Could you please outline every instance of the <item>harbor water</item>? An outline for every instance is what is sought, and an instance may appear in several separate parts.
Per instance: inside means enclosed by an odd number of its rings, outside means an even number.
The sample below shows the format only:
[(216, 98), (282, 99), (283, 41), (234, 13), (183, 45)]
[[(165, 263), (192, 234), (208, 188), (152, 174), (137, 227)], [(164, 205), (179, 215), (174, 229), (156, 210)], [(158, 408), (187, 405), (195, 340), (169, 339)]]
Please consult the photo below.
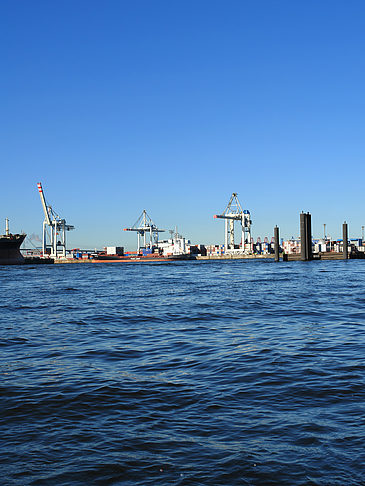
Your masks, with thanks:
[(365, 260), (274, 263), (272, 259), (211, 262), (198, 261), (145, 264), (103, 264), (19, 266), (0, 266), (0, 401), (0, 471), (3, 485), (324, 485), (365, 485)]

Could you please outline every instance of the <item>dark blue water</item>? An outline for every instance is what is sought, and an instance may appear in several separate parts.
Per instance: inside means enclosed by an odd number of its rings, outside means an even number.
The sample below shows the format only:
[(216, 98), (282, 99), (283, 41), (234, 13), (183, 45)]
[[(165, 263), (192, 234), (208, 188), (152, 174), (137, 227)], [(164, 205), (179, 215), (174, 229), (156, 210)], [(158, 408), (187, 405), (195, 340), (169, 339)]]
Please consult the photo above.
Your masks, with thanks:
[(1, 484), (12, 485), (322, 485), (365, 485), (365, 261), (310, 262), (229, 261), (131, 265), (109, 264), (0, 267), (0, 374), (1, 378), (0, 459)]

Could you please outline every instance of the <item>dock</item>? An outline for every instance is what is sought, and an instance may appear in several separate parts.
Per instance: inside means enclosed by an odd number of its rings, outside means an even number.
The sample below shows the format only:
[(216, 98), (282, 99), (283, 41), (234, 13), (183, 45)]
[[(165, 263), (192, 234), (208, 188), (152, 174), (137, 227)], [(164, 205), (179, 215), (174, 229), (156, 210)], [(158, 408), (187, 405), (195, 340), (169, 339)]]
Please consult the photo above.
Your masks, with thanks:
[[(330, 260), (335, 260), (356, 259), (365, 259), (365, 253), (349, 253), (348, 258), (344, 258), (343, 252), (322, 252), (324, 253), (313, 254), (311, 260), (321, 260), (325, 261)], [(301, 261), (302, 259), (301, 254), (284, 254), (283, 257), (283, 261)]]
[(273, 254), (232, 254), (226, 253), (228, 254), (216, 255), (196, 255), (196, 260), (236, 260), (257, 259), (272, 259), (276, 256)]

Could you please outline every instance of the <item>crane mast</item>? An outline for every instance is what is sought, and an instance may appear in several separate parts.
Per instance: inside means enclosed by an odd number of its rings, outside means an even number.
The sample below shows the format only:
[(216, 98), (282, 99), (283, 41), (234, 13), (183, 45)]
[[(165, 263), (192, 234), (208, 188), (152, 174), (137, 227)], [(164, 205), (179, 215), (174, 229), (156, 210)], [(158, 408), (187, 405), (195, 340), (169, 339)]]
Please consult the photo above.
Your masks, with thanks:
[[(66, 257), (66, 231), (74, 230), (74, 226), (66, 224), (66, 220), (59, 217), (58, 215), (46, 201), (41, 183), (39, 182), (37, 185), (43, 209), (45, 217), (43, 224), (42, 245), (43, 256), (48, 255), (53, 258)], [(49, 232), (46, 230), (49, 229)]]

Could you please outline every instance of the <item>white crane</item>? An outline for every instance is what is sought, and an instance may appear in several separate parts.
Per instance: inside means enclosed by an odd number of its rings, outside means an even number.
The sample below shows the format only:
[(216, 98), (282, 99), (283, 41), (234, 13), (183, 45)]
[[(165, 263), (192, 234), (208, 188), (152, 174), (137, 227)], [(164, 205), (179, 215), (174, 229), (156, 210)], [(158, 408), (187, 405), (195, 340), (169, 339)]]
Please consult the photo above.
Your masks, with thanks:
[(124, 228), (124, 231), (133, 231), (137, 232), (137, 236), (138, 254), (141, 248), (147, 248), (147, 241), (146, 237), (149, 236), (149, 240), (148, 247), (152, 250), (154, 245), (158, 247), (158, 233), (166, 231), (161, 229), (160, 229), (155, 225), (150, 217), (144, 209), (141, 215), (133, 226), (129, 228)]
[[(47, 253), (53, 258), (66, 257), (66, 231), (74, 230), (74, 226), (66, 224), (66, 220), (59, 217), (57, 213), (53, 210), (51, 206), (47, 205), (44, 195), (41, 182), (37, 183), (37, 184), (45, 216), (43, 224), (42, 247), (44, 257)], [(50, 236), (47, 232), (47, 225), (50, 229)], [(47, 243), (47, 238), (49, 235), (49, 243)]]
[(234, 227), (235, 220), (241, 222), (242, 237), (241, 240), (241, 249), (246, 252), (252, 252), (251, 222), (249, 210), (243, 210), (237, 196), (237, 193), (233, 193), (226, 208), (221, 215), (214, 215), (214, 218), (218, 218), (225, 219), (225, 251), (233, 250), (235, 248)]

